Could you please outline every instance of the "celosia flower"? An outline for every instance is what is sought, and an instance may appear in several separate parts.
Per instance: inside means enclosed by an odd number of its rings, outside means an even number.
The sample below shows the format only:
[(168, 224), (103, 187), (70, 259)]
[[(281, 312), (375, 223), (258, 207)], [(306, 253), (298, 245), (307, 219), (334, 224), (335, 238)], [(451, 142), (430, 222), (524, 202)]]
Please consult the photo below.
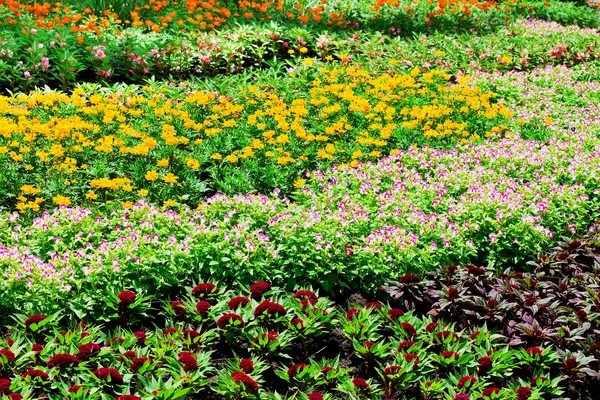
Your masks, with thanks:
[(179, 332), (178, 328), (173, 327), (171, 328), (165, 328), (163, 331), (163, 336), (167, 336), (175, 334)]
[(459, 393), (454, 396), (453, 400), (469, 400), (470, 398), (467, 394), (461, 393)]
[(361, 313), (361, 311), (357, 309), (351, 309), (347, 311), (345, 315), (347, 320), (352, 322), (353, 318), (357, 318)]
[(50, 369), (56, 367), (60, 369), (64, 369), (75, 366), (79, 365), (79, 360), (74, 356), (70, 354), (57, 354), (52, 356), (47, 363), (47, 365)]
[[(436, 337), (438, 341), (444, 341), (448, 339), (450, 337), (454, 339), (454, 340), (458, 340), (459, 339), (458, 335), (454, 332), (446, 330), (436, 333)], [(435, 343), (435, 338), (433, 342)]]
[(527, 297), (524, 302), (526, 306), (532, 306), (536, 304), (538, 299), (536, 297), (532, 296), (528, 297)]
[(399, 278), (400, 283), (403, 284), (407, 285), (408, 284), (412, 284), (419, 283), (421, 280), (419, 276), (415, 274), (407, 274)]
[(23, 395), (19, 393), (12, 393), (8, 395), (8, 398), (11, 400), (21, 400), (23, 399)]
[(398, 351), (401, 352), (417, 344), (413, 341), (403, 341), (405, 342), (401, 342), (398, 347)]
[(368, 392), (370, 391), (370, 387), (368, 383), (367, 383), (365, 379), (356, 377), (352, 381), (353, 385), (356, 390)]
[(197, 361), (191, 352), (181, 352), (179, 357), (177, 361), (183, 364), (183, 368), (184, 372), (190, 372), (198, 370), (199, 366)]
[(487, 307), (491, 309), (493, 309), (499, 305), (499, 303), (498, 301), (494, 299), (490, 299), (487, 303)]
[(235, 382), (243, 384), (246, 392), (249, 394), (256, 394), (259, 388), (257, 382), (249, 376), (242, 372), (233, 372), (231, 375)]
[(31, 351), (38, 353), (42, 351), (44, 348), (45, 347), (41, 344), (37, 344), (37, 343), (32, 345)]
[(30, 377), (34, 378), (38, 377), (42, 379), (43, 380), (49, 380), (49, 377), (47, 373), (41, 370), (37, 370), (36, 369), (32, 370), (28, 370), (22, 374), (22, 378)]
[(10, 389), (12, 382), (8, 379), (4, 379), (0, 378), (0, 395), (10, 393)]
[(195, 330), (184, 330), (182, 333), (183, 338), (185, 339), (193, 342), (195, 338), (197, 338), (201, 336), (201, 333)]
[(230, 325), (234, 323), (234, 321), (238, 321), (241, 323), (237, 326), (239, 326), (243, 327), (245, 324), (241, 316), (237, 314), (233, 313), (229, 313), (222, 316), (218, 319), (216, 323), (217, 327), (223, 329)]
[(485, 357), (481, 357), (478, 361), (478, 370), (477, 374), (482, 375), (486, 373), (491, 369), (493, 364), (493, 360), (489, 357), (487, 356), (483, 356)]
[(416, 336), (416, 331), (415, 327), (411, 324), (407, 322), (404, 322), (400, 324), (401, 327), (409, 338)]
[(376, 301), (371, 301), (373, 302), (368, 302), (365, 306), (366, 309), (372, 309), (370, 308), (378, 309), (382, 309), (382, 306), (380, 302)]
[[(268, 333), (264, 333), (260, 335), (261, 339), (268, 338), (268, 341), (273, 341), (277, 339), (278, 337), (278, 333), (273, 331), (269, 331)], [(253, 341), (255, 342), (253, 343), (259, 343), (259, 338), (257, 337), (255, 337)]]
[(408, 353), (403, 355), (403, 359), (408, 363), (412, 362), (414, 363), (414, 367), (417, 367), (420, 361), (419, 356), (418, 358), (417, 354), (412, 353)]
[(587, 317), (587, 312), (585, 311), (586, 310), (580, 309), (576, 311), (576, 315), (578, 319), (583, 320), (585, 320)]
[(317, 391), (313, 392), (308, 396), (308, 400), (324, 400), (324, 399), (323, 395), (319, 392), (315, 392)]
[(430, 333), (436, 330), (439, 325), (437, 322), (431, 322), (426, 326), (425, 330)]
[(244, 307), (248, 304), (250, 303), (250, 299), (243, 297), (239, 296), (241, 297), (235, 297), (231, 299), (228, 303), (228, 308), (231, 310), (236, 310), (239, 306)]
[(452, 351), (445, 351), (441, 353), (442, 358), (448, 359), (449, 358), (454, 357), (457, 361), (460, 357), (460, 354), (456, 352)]
[(531, 347), (526, 349), (526, 353), (531, 357), (533, 358), (537, 355), (542, 362), (544, 359), (544, 357), (540, 348), (536, 347)]
[(404, 315), (404, 313), (402, 310), (395, 308), (388, 310), (388, 317), (393, 320), (397, 320), (398, 319)]
[(280, 317), (278, 316), (283, 316), (287, 313), (284, 307), (277, 303), (272, 302), (269, 300), (265, 300), (255, 308), (254, 313), (255, 318), (264, 315), (271, 316), (269, 317), (275, 316)]
[(578, 367), (579, 364), (575, 358), (569, 358), (565, 360), (564, 364), (564, 368), (568, 370), (572, 370)]
[(2, 349), (4, 350), (0, 350), (0, 355), (4, 356), (8, 362), (9, 363), (13, 363), (16, 357), (16, 355), (11, 350), (7, 349)]
[(81, 361), (86, 360), (93, 356), (97, 354), (101, 351), (101, 347), (98, 344), (94, 343), (87, 343), (79, 346), (77, 356), (76, 354), (77, 359)]
[(459, 296), (459, 290), (454, 287), (450, 287), (448, 291), (448, 299), (452, 301), (453, 300), (457, 299)]
[(182, 318), (187, 312), (184, 307), (184, 303), (180, 301), (172, 301), (170, 304), (173, 311), (176, 313), (175, 318), (178, 319)]
[(481, 333), (481, 331), (476, 331), (474, 332), (469, 335), (469, 339), (472, 340), (476, 339)]
[(292, 297), (292, 298), (301, 300), (305, 300), (305, 299), (313, 305), (317, 303), (318, 299), (317, 295), (312, 291), (308, 290), (298, 290)]
[(466, 265), (465, 268), (469, 274), (473, 275), (474, 276), (480, 276), (484, 274), (485, 274), (485, 269), (480, 267), (477, 267), (473, 265)]
[(203, 318), (207, 318), (208, 317), (208, 313), (211, 306), (212, 305), (208, 302), (203, 300), (197, 302), (196, 306), (196, 310), (199, 315)]
[(219, 292), (219, 289), (214, 284), (210, 283), (203, 283), (195, 286), (192, 291), (192, 295), (195, 297), (205, 297)]
[(77, 393), (81, 388), (82, 390), (83, 391), (88, 391), (82, 386), (78, 385), (74, 385), (69, 388), (67, 392), (70, 393)]
[(26, 319), (24, 323), (25, 326), (27, 331), (29, 331), (32, 324), (37, 324), (47, 318), (45, 315), (39, 314), (35, 314), (37, 315), (33, 315)]
[(501, 392), (499, 388), (492, 387), (484, 390), (483, 389), (482, 396), (483, 397), (490, 397), (492, 394)]
[(531, 396), (532, 392), (530, 388), (526, 387), (521, 387), (516, 390), (517, 400), (527, 400)]
[(264, 294), (272, 289), (270, 285), (268, 283), (264, 282), (255, 282), (250, 288), (251, 297), (256, 300), (261, 300)]
[(99, 379), (107, 382), (110, 378), (110, 383), (115, 384), (123, 384), (123, 378), (121, 374), (116, 369), (112, 368), (100, 368), (92, 372)]
[(120, 292), (117, 297), (118, 297), (120, 301), (119, 308), (126, 308), (128, 307), (135, 302), (137, 296), (134, 292), (126, 290)]
[(239, 365), (239, 369), (246, 374), (250, 374), (254, 372), (254, 364), (252, 360), (250, 359), (241, 359)]
[(115, 400), (143, 400), (139, 397), (134, 395), (123, 395), (116, 397)]
[(304, 321), (300, 318), (296, 317), (291, 320), (291, 325), (297, 328), (302, 329), (303, 329), (304, 325)]
[(548, 381), (549, 381), (549, 379), (545, 377), (534, 377), (530, 384), (531, 387), (536, 387), (538, 386), (538, 382), (542, 383)]
[(460, 378), (457, 384), (457, 388), (460, 389), (464, 388), (465, 386), (470, 387), (479, 380), (471, 375), (467, 375)]
[(390, 375), (394, 375), (398, 373), (402, 368), (399, 366), (389, 366), (384, 369), (383, 374), (386, 378), (387, 377)]
[(154, 361), (152, 359), (144, 357), (139, 357), (141, 358), (134, 358), (133, 361), (132, 365), (130, 366), (130, 370), (133, 372), (138, 372), (141, 367), (148, 361), (151, 365)]
[(298, 364), (294, 364), (288, 369), (287, 374), (290, 378), (294, 377), (303, 370), (310, 367), (308, 364), (304, 363), (296, 363)]
[(138, 345), (142, 345), (146, 343), (147, 337), (146, 333), (142, 331), (137, 331), (133, 333), (134, 337), (138, 338), (137, 339), (137, 343)]
[(121, 361), (123, 361), (125, 359), (134, 360), (132, 359), (136, 358), (136, 352), (134, 351), (125, 351), (121, 356)]

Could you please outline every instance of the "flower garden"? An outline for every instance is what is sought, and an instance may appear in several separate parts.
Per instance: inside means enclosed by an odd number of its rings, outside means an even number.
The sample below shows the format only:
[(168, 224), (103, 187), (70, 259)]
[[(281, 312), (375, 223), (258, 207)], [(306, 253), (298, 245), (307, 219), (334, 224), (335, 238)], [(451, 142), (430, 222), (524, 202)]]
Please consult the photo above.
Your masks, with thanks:
[(176, 400), (181, 399), (349, 400), (370, 399), (474, 400), (594, 399), (600, 385), (600, 15), (597, 3), (527, 0), (284, 0), (259, 2), (234, 0), (93, 0), (50, 3), (0, 1), (0, 399)]

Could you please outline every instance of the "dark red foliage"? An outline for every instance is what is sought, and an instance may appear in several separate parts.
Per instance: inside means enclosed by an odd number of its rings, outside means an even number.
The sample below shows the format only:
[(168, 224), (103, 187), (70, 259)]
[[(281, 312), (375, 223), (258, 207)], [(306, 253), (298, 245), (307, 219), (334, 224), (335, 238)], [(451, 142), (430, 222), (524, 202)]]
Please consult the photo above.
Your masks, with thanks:
[(412, 353), (408, 353), (402, 356), (406, 362), (413, 362), (415, 367), (417, 367), (420, 361), (419, 357), (416, 354)]
[(294, 364), (288, 369), (287, 373), (290, 378), (294, 377), (303, 370), (310, 367), (308, 364), (304, 363), (296, 363), (298, 364)]
[(415, 336), (416, 334), (416, 328), (411, 324), (407, 322), (403, 322), (400, 326), (406, 333), (409, 338), (411, 338)]
[(324, 400), (324, 399), (323, 395), (319, 392), (313, 392), (308, 396), (308, 400)]
[(382, 309), (382, 306), (380, 302), (376, 301), (371, 301), (373, 302), (368, 302), (365, 306), (366, 309), (372, 309), (370, 308), (378, 309)]
[(3, 394), (8, 394), (10, 391), (10, 387), (12, 383), (9, 379), (0, 379), (0, 395)]
[(407, 274), (401, 277), (400, 276), (399, 282), (406, 285), (411, 284), (419, 283), (421, 280), (419, 276), (415, 274)]
[(121, 374), (116, 369), (112, 368), (100, 368), (92, 372), (99, 379), (104, 381), (108, 381), (109, 377), (112, 384), (123, 384), (123, 378)]
[(233, 372), (231, 375), (235, 382), (242, 383), (244, 384), (245, 390), (248, 394), (256, 394), (259, 388), (257, 382), (245, 373), (241, 372)]
[(483, 356), (485, 357), (481, 357), (478, 361), (478, 370), (477, 374), (482, 375), (486, 373), (491, 369), (493, 364), (493, 360), (489, 357), (487, 356)]
[(79, 365), (79, 360), (74, 356), (70, 354), (57, 354), (52, 356), (47, 363), (48, 368), (53, 368), (55, 367), (61, 369), (60, 370)]
[(130, 366), (130, 370), (133, 372), (138, 372), (138, 371), (146, 362), (147, 360), (151, 365), (154, 361), (152, 359), (144, 357), (139, 357), (141, 358), (134, 358), (133, 361), (132, 365)]
[(499, 393), (500, 391), (500, 389), (498, 388), (493, 387), (489, 388), (486, 388), (482, 393), (482, 397), (489, 397), (494, 393)]
[(460, 389), (461, 389), (467, 385), (471, 386), (478, 381), (478, 379), (472, 376), (468, 375), (460, 378), (457, 384), (457, 388)]
[(243, 372), (247, 374), (250, 374), (254, 372), (254, 364), (252, 360), (248, 359), (241, 359), (239, 365), (239, 367), (242, 371)]
[(307, 299), (312, 305), (316, 304), (318, 299), (317, 295), (312, 291), (308, 290), (299, 290), (291, 297), (295, 299), (303, 300)]
[(180, 301), (172, 301), (170, 304), (172, 309), (176, 314), (175, 318), (178, 319), (182, 318), (187, 312), (184, 307), (184, 303)]
[(239, 321), (242, 328), (245, 324), (242, 317), (240, 315), (233, 313), (229, 313), (222, 316), (218, 319), (216, 323), (217, 327), (223, 329), (230, 325), (234, 323), (234, 321)]
[(357, 309), (351, 309), (346, 312), (345, 316), (348, 321), (352, 321), (354, 319), (352, 318), (357, 318), (361, 313), (361, 311)]
[(134, 395), (123, 395), (116, 397), (115, 400), (143, 400), (139, 397)]
[(137, 344), (139, 345), (143, 345), (147, 339), (147, 336), (145, 332), (141, 331), (137, 331), (133, 333), (134, 337), (138, 338), (137, 339)]
[(361, 390), (367, 392), (371, 391), (370, 390), (370, 387), (368, 383), (363, 378), (359, 378), (357, 377), (352, 380), (353, 385), (356, 390)]
[(393, 320), (397, 320), (398, 319), (404, 315), (404, 312), (400, 309), (394, 308), (389, 310), (388, 311), (388, 317)]
[(192, 291), (192, 295), (195, 297), (205, 297), (214, 293), (218, 293), (219, 289), (214, 284), (210, 283), (203, 283), (195, 286)]
[(270, 285), (271, 284), (269, 284), (265, 282), (255, 282), (250, 288), (251, 297), (257, 301), (261, 300), (264, 294), (272, 289)]
[(271, 317), (276, 316), (276, 317), (285, 316), (286, 312), (285, 308), (281, 305), (277, 303), (272, 302), (269, 300), (265, 300), (255, 308), (254, 312), (254, 316), (257, 317), (264, 315)]
[(8, 363), (13, 363), (16, 357), (14, 353), (11, 350), (7, 349), (2, 349), (4, 350), (0, 350), (0, 355), (4, 356), (7, 359)]
[(212, 305), (208, 302), (203, 300), (196, 302), (196, 310), (199, 315), (203, 318), (207, 318), (208, 317), (208, 313), (211, 306)]
[(101, 351), (101, 347), (98, 344), (94, 343), (87, 343), (79, 346), (77, 356), (76, 354), (77, 359), (81, 361), (86, 360), (93, 356), (97, 354)]
[(135, 302), (137, 296), (134, 292), (126, 290), (125, 290), (121, 292), (116, 296), (119, 298), (120, 302), (119, 306), (125, 308), (126, 308)]
[(243, 297), (239, 296), (241, 297), (235, 297), (231, 299), (228, 303), (228, 307), (230, 310), (234, 310), (241, 306), (241, 307), (245, 307), (246, 305), (250, 303), (250, 299)]
[(26, 319), (26, 320), (24, 323), (26, 330), (30, 331), (29, 330), (30, 325), (35, 324), (33, 323), (37, 324), (47, 318), (45, 315), (39, 314), (35, 314), (37, 315), (33, 315)]
[(409, 348), (416, 344), (416, 342), (412, 341), (403, 341), (405, 342), (401, 342), (398, 347), (398, 351), (401, 352), (408, 349)]
[(532, 392), (530, 388), (526, 387), (521, 387), (516, 390), (517, 400), (527, 400), (531, 396)]
[(44, 349), (44, 346), (41, 344), (36, 344), (38, 343), (34, 344), (33, 343), (31, 351), (39, 353), (40, 352)]
[(32, 370), (28, 370), (21, 375), (23, 378), (28, 377), (36, 378), (37, 377), (41, 378), (43, 380), (49, 380), (49, 377), (47, 373), (41, 370), (38, 370), (34, 369)]
[(425, 330), (430, 333), (434, 331), (438, 328), (439, 324), (436, 322), (431, 322), (426, 326)]

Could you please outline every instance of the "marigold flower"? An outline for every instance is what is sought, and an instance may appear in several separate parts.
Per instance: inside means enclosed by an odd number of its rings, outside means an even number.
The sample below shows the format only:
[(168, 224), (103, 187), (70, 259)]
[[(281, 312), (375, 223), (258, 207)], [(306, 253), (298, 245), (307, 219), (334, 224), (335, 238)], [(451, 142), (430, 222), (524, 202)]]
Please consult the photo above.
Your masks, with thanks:
[(246, 374), (250, 374), (254, 372), (254, 364), (252, 360), (250, 359), (241, 359), (239, 364), (239, 368)]
[(239, 321), (242, 328), (245, 324), (242, 317), (240, 315), (233, 313), (227, 313), (222, 316), (217, 320), (216, 324), (218, 328), (224, 329), (228, 326), (234, 323), (234, 321)]
[(260, 300), (264, 294), (272, 289), (270, 285), (268, 283), (264, 282), (255, 282), (250, 288), (251, 297), (256, 300)]
[(123, 384), (123, 378), (121, 374), (116, 369), (112, 368), (99, 368), (92, 373), (101, 380), (106, 381), (110, 380), (112, 384)]
[(243, 384), (246, 391), (250, 394), (256, 394), (259, 388), (257, 382), (249, 376), (242, 372), (233, 372), (231, 375), (235, 382)]
[(250, 299), (247, 298), (242, 296), (238, 296), (240, 297), (235, 297), (231, 299), (228, 303), (228, 308), (231, 310), (236, 310), (239, 306), (244, 307), (248, 304), (250, 303)]

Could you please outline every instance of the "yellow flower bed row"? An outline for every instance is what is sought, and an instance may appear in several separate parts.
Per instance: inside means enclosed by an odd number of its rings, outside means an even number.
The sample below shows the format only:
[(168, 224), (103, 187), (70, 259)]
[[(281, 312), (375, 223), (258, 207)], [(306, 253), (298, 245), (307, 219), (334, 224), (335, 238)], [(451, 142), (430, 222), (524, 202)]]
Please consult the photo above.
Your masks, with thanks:
[(227, 191), (224, 183), (230, 175), (245, 174), (246, 190), (269, 190), (276, 186), (287, 188), (303, 184), (298, 178), (303, 171), (338, 163), (356, 164), (360, 161), (375, 160), (414, 143), (450, 144), (476, 140), (484, 136), (500, 135), (512, 114), (504, 105), (494, 102), (494, 96), (468, 84), (468, 78), (459, 78), (456, 83), (449, 82), (450, 76), (440, 71), (422, 72), (416, 69), (409, 74), (375, 75), (355, 66), (312, 71), (315, 77), (302, 76), (291, 79), (285, 92), (275, 92), (272, 88), (252, 86), (240, 89), (236, 98), (205, 92), (187, 92), (145, 87), (128, 94), (118, 92), (106, 95), (90, 93), (79, 87), (70, 95), (48, 92), (0, 98), (0, 176), (0, 193), (14, 194), (17, 199), (14, 207), (22, 212), (29, 210), (38, 211), (46, 201), (62, 204), (101, 203), (118, 200), (127, 204), (142, 197), (171, 204), (200, 182), (211, 179), (214, 190)]

